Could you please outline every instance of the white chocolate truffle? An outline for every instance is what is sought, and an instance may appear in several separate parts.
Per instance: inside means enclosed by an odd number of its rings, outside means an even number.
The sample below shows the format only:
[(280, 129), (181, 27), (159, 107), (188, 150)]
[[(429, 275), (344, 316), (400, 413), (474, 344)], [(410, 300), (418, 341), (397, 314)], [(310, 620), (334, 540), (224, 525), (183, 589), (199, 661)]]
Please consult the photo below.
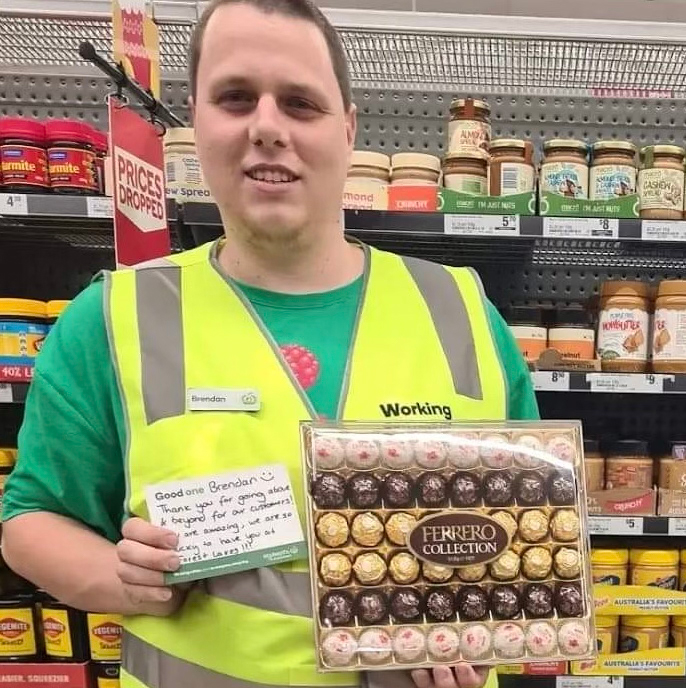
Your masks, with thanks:
[(532, 623), (527, 627), (525, 638), (528, 651), (533, 655), (539, 657), (549, 656), (555, 652), (557, 646), (557, 642), (555, 630), (551, 623), (544, 621), (537, 621)]
[(349, 666), (355, 659), (358, 648), (357, 642), (355, 638), (350, 632), (343, 630), (338, 630), (328, 633), (322, 642), (321, 646), (322, 654), (324, 661), (328, 666), (337, 667)]
[(433, 626), (429, 632), (427, 638), (427, 647), (431, 659), (442, 662), (454, 661), (458, 657), (459, 651), (459, 638), (458, 634), (453, 628), (446, 626)]
[(589, 649), (589, 635), (587, 627), (580, 621), (573, 620), (567, 621), (561, 624), (558, 631), (558, 640), (561, 651), (565, 654), (571, 656), (577, 656), (585, 654)]
[(524, 468), (531, 469), (537, 468), (543, 465), (543, 460), (538, 456), (533, 455), (528, 450), (533, 450), (539, 452), (544, 452), (544, 445), (541, 439), (535, 435), (531, 434), (525, 434), (518, 437), (515, 442), (517, 446), (517, 450), (515, 454), (515, 460), (516, 464)]
[(412, 445), (409, 441), (407, 442), (395, 440), (389, 440), (381, 443), (381, 456), (383, 464), (389, 468), (397, 470), (408, 468), (413, 464), (414, 458), (414, 453)]
[(481, 457), (484, 465), (490, 468), (497, 469), (510, 468), (513, 464), (514, 454), (507, 436), (498, 434), (490, 434), (483, 437), (483, 442), (481, 448)]
[(462, 631), (460, 642), (460, 646), (464, 659), (469, 661), (474, 660), (483, 659), (491, 653), (492, 641), (491, 633), (486, 625), (479, 623), (466, 626)]
[(514, 659), (523, 656), (525, 639), (524, 632), (519, 625), (511, 622), (506, 622), (496, 626), (493, 636), (493, 641), (495, 652), (499, 658)]
[(415, 443), (415, 459), (417, 464), (422, 467), (429, 469), (434, 469), (441, 468), (445, 465), (447, 453), (447, 448), (444, 442), (434, 440), (420, 440)]
[(560, 435), (556, 435), (549, 439), (546, 445), (546, 451), (559, 459), (569, 463), (575, 463), (577, 454), (575, 444), (569, 439)]
[(479, 436), (475, 433), (462, 433), (462, 434), (448, 437), (447, 442), (447, 457), (450, 464), (459, 469), (468, 469), (477, 467), (479, 463), (479, 457), (480, 453), (479, 446)]
[(373, 665), (378, 665), (390, 661), (392, 649), (390, 636), (386, 631), (379, 629), (366, 629), (361, 634), (358, 641), (359, 653), (363, 662)]
[(370, 469), (375, 468), (379, 465), (380, 451), (378, 443), (374, 441), (361, 439), (351, 440), (347, 445), (345, 451), (347, 462), (349, 466), (360, 469)]
[(424, 659), (426, 648), (426, 642), (425, 637), (421, 631), (414, 627), (404, 627), (397, 631), (393, 638), (392, 645), (397, 662), (409, 663), (419, 661)]
[(313, 451), (315, 467), (320, 470), (332, 470), (338, 468), (343, 465), (345, 454), (344, 444), (338, 439), (328, 436), (316, 436), (314, 439), (314, 447)]

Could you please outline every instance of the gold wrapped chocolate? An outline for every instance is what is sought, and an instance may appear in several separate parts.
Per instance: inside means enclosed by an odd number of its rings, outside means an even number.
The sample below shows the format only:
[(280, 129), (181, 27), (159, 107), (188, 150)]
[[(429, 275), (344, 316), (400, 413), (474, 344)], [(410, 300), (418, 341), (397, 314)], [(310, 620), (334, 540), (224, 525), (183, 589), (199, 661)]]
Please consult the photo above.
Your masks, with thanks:
[(545, 538), (548, 534), (549, 522), (548, 516), (541, 510), (531, 510), (523, 513), (520, 519), (519, 526), (519, 532), (522, 539), (529, 543), (539, 542)]
[(399, 584), (408, 584), (413, 582), (418, 578), (420, 570), (419, 562), (411, 554), (404, 552), (400, 552), (392, 557), (389, 564), (389, 572), (394, 581)]
[(389, 540), (394, 544), (402, 546), (406, 545), (409, 534), (415, 526), (417, 522), (415, 517), (410, 514), (402, 512), (392, 514), (386, 523), (386, 533)]
[(508, 550), (497, 559), (490, 564), (490, 573), (493, 578), (504, 581), (516, 578), (519, 573), (520, 567), (520, 558), (515, 552)]
[(580, 573), (580, 562), (578, 550), (567, 547), (562, 547), (554, 554), (553, 564), (555, 572), (560, 578), (569, 579), (578, 577)]
[(374, 585), (380, 583), (386, 575), (387, 568), (384, 560), (379, 554), (373, 553), (364, 553), (357, 557), (353, 565), (353, 569), (359, 582), (364, 585)]
[(369, 511), (358, 515), (353, 519), (351, 530), (353, 539), (361, 546), (370, 547), (378, 545), (383, 538), (384, 528), (383, 524), (379, 517)]
[(522, 556), (522, 571), (524, 576), (532, 580), (541, 580), (547, 577), (550, 573), (552, 566), (552, 557), (550, 552), (544, 547), (537, 546), (527, 549)]
[(478, 564), (470, 566), (457, 568), (456, 572), (459, 579), (465, 582), (476, 582), (482, 580), (486, 574), (487, 568), (485, 564)]
[(349, 535), (349, 528), (348, 523), (344, 516), (336, 513), (326, 513), (319, 518), (316, 525), (316, 532), (319, 539), (326, 547), (339, 547), (347, 542)]
[(441, 566), (430, 562), (424, 562), (422, 565), (422, 572), (424, 577), (430, 582), (439, 583), (447, 582), (453, 576), (454, 570), (453, 568)]
[(336, 586), (340, 586), (345, 585), (349, 581), (352, 571), (351, 563), (346, 555), (339, 553), (330, 553), (323, 557), (320, 564), (320, 574), (322, 579), (327, 585)]
[(513, 515), (507, 511), (498, 511), (490, 515), (491, 517), (504, 527), (511, 539), (517, 532), (518, 527), (517, 522)]
[(551, 523), (551, 534), (557, 540), (564, 542), (570, 542), (575, 540), (579, 537), (580, 529), (580, 523), (577, 514), (571, 509), (560, 509), (553, 517)]

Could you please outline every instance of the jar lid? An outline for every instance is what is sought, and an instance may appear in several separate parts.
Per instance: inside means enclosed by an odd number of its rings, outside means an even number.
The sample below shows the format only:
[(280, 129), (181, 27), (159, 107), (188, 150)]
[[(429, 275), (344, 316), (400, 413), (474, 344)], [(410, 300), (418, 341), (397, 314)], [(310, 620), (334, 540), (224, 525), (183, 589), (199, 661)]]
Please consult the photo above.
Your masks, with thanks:
[(490, 142), (490, 149), (491, 151), (503, 148), (517, 148), (525, 150), (527, 146), (527, 141), (521, 139), (509, 138), (503, 138), (499, 139), (495, 139)]
[(676, 566), (679, 562), (679, 550), (658, 550), (632, 549), (630, 552), (630, 562), (634, 565), (661, 566)]
[(390, 170), (391, 164), (391, 157), (385, 154), (373, 151), (357, 150), (352, 152), (350, 163), (351, 167), (356, 166), (361, 166), (378, 167), (386, 170)]
[(64, 119), (66, 120), (49, 120), (45, 122), (45, 138), (48, 143), (56, 141), (72, 141), (85, 144), (91, 142), (90, 127), (82, 122)]
[(595, 624), (596, 628), (613, 628), (618, 625), (619, 621), (619, 617), (605, 616), (595, 616)]
[(628, 440), (619, 440), (612, 443), (609, 450), (608, 456), (630, 456), (648, 456), (648, 445), (647, 441), (626, 439)]
[[(454, 98), (450, 104), (450, 111), (466, 106), (469, 99), (461, 98)], [(490, 113), (490, 106), (485, 101), (477, 99), (471, 99), (474, 108), (484, 110)]]
[(606, 140), (602, 140), (594, 143), (592, 146), (593, 151), (596, 152), (612, 150), (619, 150), (635, 154), (638, 148), (632, 143), (628, 141)]
[[(675, 616), (673, 617), (672, 618), (672, 625), (676, 626), (685, 627), (686, 627), (686, 616)], [(599, 617), (596, 617), (596, 626), (597, 624), (597, 618)]]
[(585, 152), (589, 146), (583, 141), (572, 139), (552, 139), (544, 142), (543, 147), (544, 151), (557, 148), (569, 148), (579, 150)]
[(48, 318), (57, 318), (66, 308), (70, 304), (70, 300), (53, 300), (46, 303), (46, 314)]
[(0, 467), (10, 467), (14, 465), (16, 461), (16, 449), (10, 448), (0, 448)]
[(645, 616), (622, 616), (622, 625), (638, 628), (648, 627), (651, 628), (660, 628), (669, 624), (669, 616), (665, 615), (656, 615), (652, 616), (649, 615)]
[(108, 134), (106, 133), (91, 127), (90, 135), (92, 144), (99, 152), (103, 153), (107, 153), (109, 149), (109, 141)]
[(657, 145), (647, 146), (641, 149), (640, 154), (642, 158), (648, 154), (667, 155), (686, 157), (686, 150), (682, 147), (674, 145), (664, 144), (659, 144)]
[(465, 148), (461, 150), (447, 153), (442, 160), (444, 164), (456, 161), (456, 160), (463, 159), (478, 160), (486, 162), (490, 159), (490, 155), (485, 151), (476, 148), (470, 149)]
[(41, 122), (24, 118), (0, 118), (0, 138), (11, 138), (26, 139), (38, 143), (43, 143), (45, 140), (45, 125)]
[(3, 316), (35, 317), (44, 318), (46, 315), (46, 304), (41, 301), (24, 299), (0, 298), (0, 319)]
[(570, 306), (568, 307), (556, 309), (555, 322), (554, 327), (585, 326), (590, 326), (591, 318), (590, 314), (582, 306)]
[(525, 325), (542, 326), (542, 312), (540, 308), (528, 306), (515, 306), (508, 309), (506, 319), (510, 325)]
[(407, 168), (425, 168), (440, 174), (441, 168), (441, 161), (437, 156), (421, 153), (406, 152), (404, 153), (398, 153), (391, 156), (391, 166), (392, 170)]
[(627, 564), (629, 560), (629, 553), (628, 549), (591, 549), (591, 563), (598, 565), (623, 566)]
[(195, 144), (195, 139), (194, 128), (190, 127), (169, 127), (166, 132), (163, 139), (165, 147), (166, 146), (177, 144)]
[(657, 296), (686, 296), (686, 280), (664, 280), (659, 283), (658, 288)]
[(584, 439), (584, 454), (596, 454), (600, 453), (600, 442), (595, 439)]
[(680, 561), (682, 565), (686, 565), (686, 549), (682, 549), (680, 552)]
[(611, 280), (613, 281), (607, 281), (602, 284), (600, 294), (601, 298), (608, 298), (612, 296), (626, 296), (642, 298), (646, 299), (650, 297), (651, 288), (649, 284), (645, 282), (635, 281)]

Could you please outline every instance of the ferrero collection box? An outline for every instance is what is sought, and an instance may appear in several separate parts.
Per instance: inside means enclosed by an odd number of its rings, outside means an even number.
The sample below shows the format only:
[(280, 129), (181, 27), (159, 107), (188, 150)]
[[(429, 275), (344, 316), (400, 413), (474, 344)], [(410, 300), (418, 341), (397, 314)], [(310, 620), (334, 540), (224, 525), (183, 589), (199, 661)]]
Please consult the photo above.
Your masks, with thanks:
[(596, 656), (581, 430), (578, 422), (536, 422), (447, 424), (329, 423), (316, 421), (301, 424), (307, 500), (307, 522), (318, 667), (322, 672), (411, 668), (463, 662), (492, 665), (589, 659)]

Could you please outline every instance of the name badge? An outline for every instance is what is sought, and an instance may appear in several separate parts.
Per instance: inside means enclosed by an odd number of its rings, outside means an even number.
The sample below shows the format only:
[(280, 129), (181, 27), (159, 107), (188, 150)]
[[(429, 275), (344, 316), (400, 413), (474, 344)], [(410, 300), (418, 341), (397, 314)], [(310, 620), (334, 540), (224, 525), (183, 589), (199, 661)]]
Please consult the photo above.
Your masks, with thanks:
[(187, 407), (189, 411), (246, 411), (255, 412), (260, 410), (261, 402), (258, 390), (253, 389), (205, 388), (189, 388), (187, 392)]

